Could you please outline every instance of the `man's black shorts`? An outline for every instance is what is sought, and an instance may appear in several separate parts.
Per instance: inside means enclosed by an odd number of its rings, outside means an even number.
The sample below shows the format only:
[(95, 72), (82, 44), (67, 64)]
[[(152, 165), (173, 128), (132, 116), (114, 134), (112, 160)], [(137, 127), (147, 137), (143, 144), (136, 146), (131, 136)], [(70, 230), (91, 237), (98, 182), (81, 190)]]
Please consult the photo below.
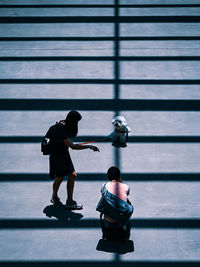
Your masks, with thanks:
[(49, 175), (50, 179), (54, 179), (57, 177), (63, 177), (68, 175), (74, 172), (75, 170), (69, 153), (69, 152), (64, 154), (60, 154), (50, 155), (49, 160), (49, 164), (50, 168), (49, 169)]

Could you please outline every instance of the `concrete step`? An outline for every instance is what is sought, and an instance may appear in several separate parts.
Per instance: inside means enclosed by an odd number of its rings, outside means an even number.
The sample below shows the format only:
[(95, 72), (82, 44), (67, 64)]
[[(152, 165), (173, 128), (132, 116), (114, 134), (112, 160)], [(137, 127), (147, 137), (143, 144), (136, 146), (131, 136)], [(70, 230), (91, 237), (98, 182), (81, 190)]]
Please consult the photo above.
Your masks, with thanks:
[[(135, 209), (132, 218), (134, 227), (134, 220), (141, 219), (145, 219), (149, 220), (154, 219), (172, 219), (195, 219), (199, 218), (200, 202), (200, 197), (198, 193), (198, 188), (199, 182), (150, 182), (138, 182), (126, 181), (124, 178), (124, 183), (127, 183), (130, 187), (130, 194), (129, 199), (133, 204)], [(67, 217), (63, 210), (54, 211), (50, 201), (52, 190), (52, 181), (48, 180), (45, 182), (31, 182), (27, 181), (19, 182), (0, 182), (1, 186), (1, 204), (2, 202), (0, 219), (31, 219), (46, 219), (50, 218), (56, 220)], [(99, 218), (99, 214), (96, 210), (96, 206), (101, 196), (100, 190), (103, 183), (108, 181), (106, 177), (100, 181), (91, 180), (83, 181), (79, 181), (77, 176), (74, 193), (74, 198), (78, 203), (83, 204), (84, 209), (76, 212), (82, 214), (83, 216), (81, 220), (91, 220)], [(65, 180), (61, 186), (59, 192), (59, 197), (64, 204), (66, 200), (66, 177)], [(44, 211), (46, 207), (47, 212), (45, 214)], [(177, 221), (177, 226), (180, 225)], [(156, 225), (159, 229), (159, 224)], [(13, 224), (13, 229), (15, 228)]]

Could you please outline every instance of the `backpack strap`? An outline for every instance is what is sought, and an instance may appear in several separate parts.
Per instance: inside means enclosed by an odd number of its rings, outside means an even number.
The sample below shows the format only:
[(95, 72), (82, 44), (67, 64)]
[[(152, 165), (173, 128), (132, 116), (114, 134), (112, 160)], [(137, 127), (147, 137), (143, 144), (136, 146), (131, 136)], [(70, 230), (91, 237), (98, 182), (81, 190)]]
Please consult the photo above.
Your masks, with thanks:
[(101, 193), (104, 194), (105, 194), (106, 190), (106, 183), (102, 186)]
[(43, 137), (46, 138), (51, 138), (52, 136), (53, 131), (55, 128), (55, 126), (56, 128), (59, 123), (57, 122), (49, 128), (45, 136)]

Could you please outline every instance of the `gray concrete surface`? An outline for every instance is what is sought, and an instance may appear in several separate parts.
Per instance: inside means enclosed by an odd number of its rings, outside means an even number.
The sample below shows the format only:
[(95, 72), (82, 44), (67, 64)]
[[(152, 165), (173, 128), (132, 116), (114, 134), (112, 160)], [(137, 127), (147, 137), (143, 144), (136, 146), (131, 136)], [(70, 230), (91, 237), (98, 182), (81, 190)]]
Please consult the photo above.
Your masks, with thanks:
[(110, 24), (103, 23), (99, 24), (87, 23), (74, 23), (76, 24), (70, 23), (62, 23), (50, 24), (46, 23), (42, 24), (31, 24), (25, 23), (27, 24), (18, 24), (20, 25), (14, 24), (2, 24), (0, 28), (0, 36), (5, 37), (31, 37), (35, 36), (58, 37), (56, 36), (65, 37), (81, 37), (85, 36), (92, 37), (113, 36), (114, 26), (114, 25), (110, 23)]
[[(69, 110), (64, 111), (47, 111), (43, 112), (39, 111), (29, 111), (25, 112), (17, 111), (12, 112), (12, 111), (0, 111), (1, 120), (4, 126), (1, 129), (1, 135), (20, 136), (44, 135), (48, 129), (50, 125), (54, 124), (58, 121), (65, 118)], [(114, 115), (114, 112), (102, 111), (104, 112), (94, 111), (89, 112), (85, 111), (81, 111), (82, 119), (79, 123), (79, 130), (78, 134), (82, 136), (83, 135), (87, 136), (96, 135), (108, 135), (113, 129), (111, 121)], [(93, 122), (92, 118), (96, 118)], [(24, 122), (22, 127), (21, 123)], [(84, 93), (82, 90), (82, 94)]]
[(23, 41), (19, 42), (1, 42), (1, 46), (0, 55), (3, 56), (42, 56), (40, 55), (47, 56), (113, 56), (114, 54), (113, 46), (113, 42), (109, 41), (50, 41), (43, 42), (41, 41), (30, 42)]
[(171, 24), (165, 23), (154, 23), (156, 24), (150, 23), (122, 23), (120, 26), (120, 32), (121, 36), (193, 36), (197, 35), (198, 36), (200, 31), (199, 27), (198, 26), (197, 28), (195, 23), (175, 23)]
[[(99, 228), (95, 229), (82, 228), (78, 229), (37, 229), (31, 230), (26, 229), (0, 230), (1, 260), (79, 260), (96, 260), (94, 261), (103, 260), (108, 261), (113, 259), (114, 255), (107, 253), (96, 251), (96, 246), (101, 236), (101, 232)], [(139, 218), (198, 218), (200, 206), (198, 190), (198, 183), (183, 182), (177, 183), (172, 182), (168, 183), (151, 182), (147, 183), (133, 182), (129, 182), (131, 189), (130, 200), (134, 202), (135, 212), (133, 216), (133, 220)], [(134, 229), (133, 227), (131, 237), (134, 241), (135, 248), (135, 252), (122, 257), (121, 261), (138, 260), (195, 260), (199, 261), (200, 244), (199, 240), (200, 234), (198, 230), (158, 229)], [(55, 220), (55, 217), (49, 218), (43, 214), (43, 210), (46, 206), (50, 205), (49, 200), (51, 192), (51, 185), (46, 182), (30, 182), (26, 183), (22, 182), (8, 183), (1, 183), (1, 197), (2, 201), (1, 218), (18, 219), (42, 219)], [(81, 220), (98, 219), (98, 214), (95, 210), (96, 204), (100, 196), (100, 189), (102, 182), (85, 181), (76, 183), (75, 198), (84, 205), (84, 210), (79, 212), (84, 216)], [(61, 199), (64, 203), (66, 196), (65, 187), (63, 183), (60, 192)], [(6, 199), (9, 193), (10, 198)]]
[[(142, 98), (149, 99), (161, 99), (194, 99), (199, 98), (200, 94), (199, 87), (199, 85), (147, 85), (121, 85), (120, 95), (122, 99), (127, 99), (131, 98), (134, 99), (144, 99)], [(186, 130), (190, 131), (191, 127), (190, 129), (184, 127), (184, 129), (182, 129), (182, 133)], [(182, 114), (186, 115), (186, 112)], [(137, 116), (139, 119), (139, 114)], [(197, 125), (195, 125), (195, 130)], [(153, 113), (150, 114), (153, 116)], [(192, 117), (195, 113), (191, 113), (193, 114)], [(176, 124), (176, 126), (180, 126), (178, 125)], [(133, 117), (136, 118), (136, 116)]]
[[(64, 62), (57, 61), (51, 62), (24, 62), (8, 62), (1, 64), (0, 69), (1, 73), (0, 78), (9, 78), (7, 79), (16, 78), (46, 78), (51, 77), (60, 78), (83, 79), (87, 79), (92, 78), (96, 79), (104, 77), (106, 79), (113, 78), (113, 62), (94, 62), (80, 61), (72, 62), (68, 61)], [(87, 68), (87, 72), (85, 72), (85, 68)], [(74, 71), (76, 68), (76, 72)]]
[(120, 8), (120, 16), (160, 16), (170, 16), (177, 15), (177, 12), (180, 16), (183, 15), (188, 15), (189, 12), (190, 14), (191, 15), (199, 15), (200, 9), (198, 8), (158, 8), (142, 8), (140, 9), (136, 8), (132, 8), (128, 7), (130, 8)]
[[(190, 172), (200, 172), (199, 160), (200, 154), (200, 144), (192, 144), (129, 144), (128, 147), (121, 152), (121, 165), (122, 171), (130, 173), (135, 172), (177, 172), (181, 172), (185, 173)], [(1, 172), (30, 173), (34, 172), (41, 173), (45, 173), (48, 169), (48, 157), (42, 157), (39, 144), (1, 144), (0, 148), (1, 155), (3, 156), (0, 164)], [(113, 157), (114, 148), (109, 144), (97, 144), (102, 153), (94, 153), (91, 151), (80, 151), (82, 152), (72, 151), (71, 153), (77, 172), (88, 173), (104, 173), (110, 166), (114, 164), (114, 155)]]
[(134, 4), (158, 4), (162, 5), (169, 4), (199, 4), (199, 0), (189, 0), (191, 1), (185, 0), (152, 0), (154, 1), (150, 0), (133, 0), (135, 1), (131, 0), (120, 0), (120, 4), (129, 4), (134, 2)]
[[(3, 155), (0, 166), (2, 172), (16, 172), (14, 173), (21, 172), (26, 172), (30, 173), (34, 172), (41, 173), (39, 172), (46, 173), (48, 170), (48, 157), (43, 157), (40, 151), (40, 144), (1, 144), (1, 155)], [(96, 153), (90, 150), (84, 151), (72, 151), (71, 154), (73, 160), (76, 167), (77, 172), (91, 173), (92, 172), (105, 172), (105, 170), (109, 168), (109, 166), (114, 164), (113, 150), (112, 146), (109, 150), (107, 144), (98, 145), (102, 153)]]
[(135, 62), (122, 62), (121, 69), (121, 79), (130, 79), (133, 77), (136, 79), (198, 79), (200, 74), (199, 68), (200, 64), (200, 62), (187, 61), (177, 62), (178, 61), (172, 62), (162, 62), (158, 61), (150, 62), (152, 61), (137, 62), (133, 61)]
[[(120, 44), (120, 55), (123, 56), (190, 56), (194, 55), (195, 56), (199, 55), (199, 49), (200, 43), (198, 40), (194, 41), (180, 41), (182, 40), (176, 41), (170, 40), (162, 41), (156, 40), (158, 41), (121, 41)], [(6, 43), (7, 49), (8, 47)]]
[[(55, 2), (52, 0), (31, 0), (27, 2), (26, 0), (13, 0), (12, 3), (12, 4), (45, 4), (43, 5), (50, 4), (55, 4)], [(56, 4), (71, 4), (75, 5), (84, 4), (94, 4), (94, 0), (75, 0), (77, 1), (71, 0), (57, 0), (56, 3)], [(115, 2), (112, 0), (95, 0), (95, 4), (112, 4)], [(1, 0), (0, 3), (3, 4), (11, 4), (11, 2), (8, 0)]]
[[(135, 252), (120, 256), (95, 250), (102, 231), (97, 223), (99, 216), (95, 209), (100, 196), (100, 188), (105, 179), (97, 180), (94, 175), (94, 179), (81, 181), (77, 179), (75, 189), (75, 199), (84, 205), (84, 209), (76, 214), (81, 218), (79, 226), (75, 222), (63, 228), (47, 227), (41, 226), (46, 223), (49, 227), (52, 222), (57, 222), (57, 213), (49, 217), (42, 211), (50, 205), (52, 181), (0, 181), (0, 225), (6, 220), (12, 226), (0, 228), (0, 261), (12, 262), (28, 260), (28, 264), (38, 261), (55, 261), (55, 265), (62, 261), (82, 264), (86, 261), (96, 263), (131, 263), (142, 261), (161, 263), (167, 261), (200, 263), (200, 230), (196, 228), (181, 228), (178, 219), (199, 219), (200, 207), (199, 181), (156, 181), (136, 181), (129, 179), (128, 183), (131, 189), (130, 199), (134, 205), (135, 211), (132, 220), (131, 240), (134, 240)], [(122, 172), (131, 174), (138, 173), (200, 173), (199, 164), (200, 154), (199, 143), (128, 143), (127, 148), (121, 149), (119, 156), (119, 164)], [(115, 79), (115, 63), (111, 61), (50, 61), (2, 61), (0, 65), (0, 79), (29, 78), (70, 78)], [(131, 136), (199, 136), (200, 128), (200, 112), (127, 112), (121, 111), (132, 130)], [(110, 56), (115, 55), (115, 43), (111, 41), (57, 41), (0, 41), (0, 56)], [(96, 84), (47, 84), (0, 84), (0, 99), (7, 99), (86, 99), (115, 99), (114, 85)], [(12, 24), (0, 24), (0, 37), (111, 37), (115, 35), (114, 24), (76, 23)], [(127, 61), (119, 62), (119, 79), (199, 79), (199, 61), (155, 61)], [(48, 170), (48, 158), (41, 155), (39, 143), (6, 143), (0, 142), (0, 176), (16, 174), (46, 174)], [(2, 111), (0, 113), (0, 137), (12, 137), (43, 136), (50, 125), (65, 117), (68, 111)], [(121, 41), (119, 54), (123, 56), (199, 56), (200, 44), (199, 40), (179, 41), (181, 40), (149, 41)], [(163, 85), (130, 85), (119, 85), (119, 98), (124, 99), (200, 99), (200, 84), (174, 85), (169, 84)], [(199, 36), (200, 32), (199, 23), (155, 23), (121, 23), (119, 36)], [(78, 174), (89, 174), (94, 173), (104, 175), (110, 166), (116, 164), (117, 154), (116, 149), (109, 143), (96, 143), (102, 152), (96, 154), (91, 151), (72, 151), (71, 155)], [(109, 112), (89, 111), (80, 110), (83, 118), (80, 123), (79, 136), (107, 136), (113, 129), (111, 121), (116, 111)], [(114, 14), (113, 9), (100, 10), (82, 9), (23, 9), (7, 8), (0, 10), (0, 16), (36, 15), (43, 16), (82, 15), (101, 16)], [(122, 8), (119, 15), (151, 15), (199, 15), (199, 8), (168, 8), (134, 9)], [(121, 0), (119, 4), (191, 4), (200, 4), (200, 0), (153, 0), (139, 0), (135, 1)], [(79, 0), (74, 1), (58, 0), (56, 4), (115, 4), (110, 0)], [(144, 228), (134, 228), (134, 220), (150, 220), (156, 219), (160, 224)], [(56, 1), (44, 0), (13, 0), (12, 4), (55, 4)], [(161, 219), (177, 220), (177, 227), (161, 228)], [(62, 202), (66, 201), (66, 178), (59, 191)], [(8, 0), (0, 1), (0, 4), (11, 4)], [(33, 221), (38, 221), (40, 226), (35, 226)], [(95, 223), (91, 228), (90, 222)]]
[[(48, 99), (106, 99), (112, 99), (114, 94), (113, 93), (113, 85), (107, 85), (101, 84), (103, 85), (94, 84), (96, 85), (86, 84), (88, 85), (82, 84), (63, 84), (65, 85), (59, 84), (27, 84), (23, 85), (23, 84), (18, 85), (14, 84), (2, 84), (0, 90), (0, 97), (9, 99), (13, 98), (30, 99), (30, 98), (35, 99), (44, 99), (48, 97)], [(194, 89), (195, 94), (198, 90)], [(65, 112), (62, 116), (66, 116)], [(11, 121), (12, 114), (9, 119)], [(13, 113), (13, 116), (15, 116), (16, 113)], [(56, 115), (58, 120), (59, 115)], [(7, 115), (12, 113), (8, 112)], [(36, 113), (32, 113), (32, 117), (33, 115)], [(4, 122), (6, 123), (7, 118)], [(3, 112), (4, 115), (7, 116)], [(24, 115), (23, 113), (20, 115)], [(191, 89), (193, 92), (192, 88)]]
[[(130, 135), (194, 135), (198, 135), (200, 128), (199, 124), (200, 116), (199, 112), (164, 112), (160, 111), (156, 112), (139, 112), (134, 111), (126, 112), (124, 111), (120, 113), (125, 117), (132, 130)], [(1, 136), (40, 136), (44, 134), (49, 127), (49, 126), (60, 120), (65, 118), (68, 111), (29, 111), (25, 112), (21, 111), (0, 111), (0, 118), (4, 127), (1, 128)], [(80, 136), (87, 135), (85, 136), (100, 135), (107, 136), (113, 129), (112, 123), (110, 123), (114, 115), (114, 112), (109, 112), (105, 111), (101, 112), (97, 111), (82, 111), (81, 113), (83, 117), (79, 124), (80, 125), (79, 134)], [(89, 127), (91, 124), (91, 117), (89, 116), (95, 117), (95, 122), (92, 121), (94, 127)], [(23, 122), (23, 127), (20, 126)]]
[[(0, 12), (0, 16), (9, 16), (13, 17), (18, 16), (39, 16), (43, 17), (48, 16), (85, 16), (85, 13), (86, 9), (84, 8), (73, 8), (67, 7), (69, 8), (39, 8), (41, 9), (35, 8), (24, 9), (22, 8), (8, 8), (10, 9), (5, 8), (1, 8)], [(90, 16), (113, 16), (115, 11), (111, 8), (87, 8), (87, 15)], [(195, 13), (192, 9), (191, 13), (195, 15), (196, 11)]]
[[(28, 10), (24, 8), (1, 8), (0, 12), (0, 16), (5, 17), (9, 16), (12, 17), (22, 16), (26, 16), (30, 17), (35, 16), (43, 17), (48, 16), (85, 16), (87, 13), (87, 16), (114, 16), (114, 10), (111, 8), (87, 8), (87, 10), (84, 8), (74, 8), (66, 7), (64, 8), (39, 8), (41, 9), (35, 8), (29, 8)], [(119, 8), (120, 16), (167, 16), (173, 16), (178, 14), (187, 16), (188, 14), (196, 16), (199, 15), (200, 9), (196, 7), (194, 8), (188, 7), (190, 8), (164, 8), (166, 9), (160, 8)]]
[(130, 135), (162, 135), (160, 136), (167, 135), (184, 135), (182, 136), (189, 135), (199, 135), (199, 129), (198, 125), (199, 119), (199, 112), (124, 112), (123, 110), (122, 114), (126, 117), (129, 124), (132, 127), (133, 131)]
[[(173, 219), (180, 218), (198, 218), (200, 206), (199, 182), (136, 182), (128, 181), (127, 184), (131, 187), (130, 191), (131, 193), (129, 198), (134, 204), (135, 209), (132, 219), (153, 218), (169, 218)], [(49, 205), (51, 205), (50, 200), (52, 189), (52, 182), (20, 182), (1, 182), (1, 218), (20, 219), (43, 219), (47, 218), (43, 213), (44, 208)], [(95, 174), (93, 179), (80, 182), (78, 177), (77, 180), (74, 195), (76, 200), (84, 205), (84, 209), (76, 212), (83, 214), (82, 220), (95, 219), (99, 219), (99, 214), (95, 209), (100, 197), (100, 189), (102, 185), (106, 180), (99, 181), (95, 181)], [(64, 204), (66, 200), (66, 178), (60, 189), (59, 196)], [(133, 235), (135, 230), (133, 228)], [(9, 193), (9, 198), (7, 197)]]

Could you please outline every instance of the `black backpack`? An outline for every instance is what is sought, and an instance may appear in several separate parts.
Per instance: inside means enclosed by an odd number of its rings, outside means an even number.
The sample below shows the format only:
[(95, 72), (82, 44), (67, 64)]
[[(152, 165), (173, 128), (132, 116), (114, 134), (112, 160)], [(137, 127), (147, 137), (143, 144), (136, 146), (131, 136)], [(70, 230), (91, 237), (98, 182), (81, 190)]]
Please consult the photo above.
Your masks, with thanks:
[(59, 123), (57, 121), (56, 124), (55, 124), (50, 127), (45, 135), (42, 140), (41, 145), (41, 151), (43, 154), (44, 155), (50, 155), (53, 149), (53, 138), (54, 132)]

